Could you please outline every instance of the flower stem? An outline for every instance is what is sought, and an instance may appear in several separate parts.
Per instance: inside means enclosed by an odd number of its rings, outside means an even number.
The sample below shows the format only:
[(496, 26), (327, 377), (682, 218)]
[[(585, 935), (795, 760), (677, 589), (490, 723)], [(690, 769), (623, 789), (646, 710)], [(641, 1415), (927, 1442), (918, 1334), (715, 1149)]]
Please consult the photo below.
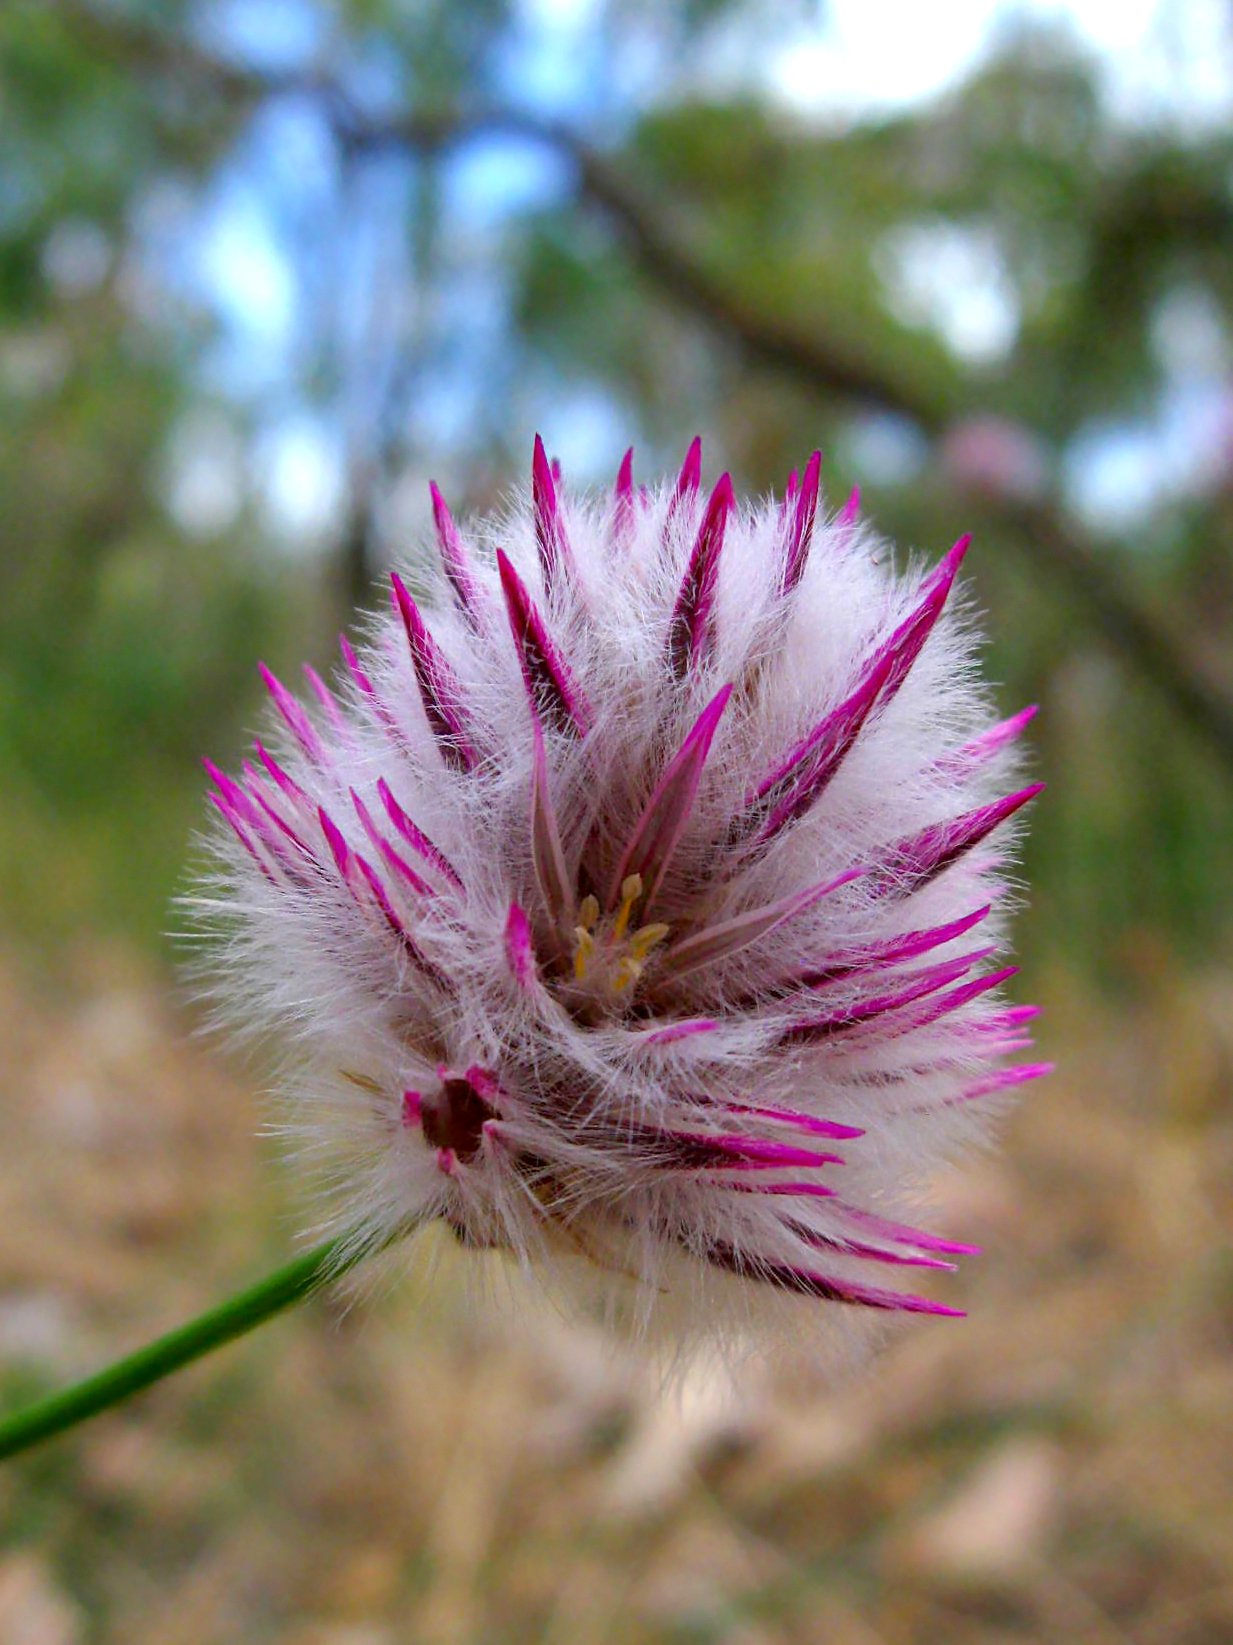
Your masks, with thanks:
[(325, 1282), (343, 1274), (373, 1249), (362, 1242), (333, 1239), (290, 1261), (266, 1277), (103, 1370), (0, 1421), (0, 1461), (80, 1423), (254, 1328), (299, 1302)]

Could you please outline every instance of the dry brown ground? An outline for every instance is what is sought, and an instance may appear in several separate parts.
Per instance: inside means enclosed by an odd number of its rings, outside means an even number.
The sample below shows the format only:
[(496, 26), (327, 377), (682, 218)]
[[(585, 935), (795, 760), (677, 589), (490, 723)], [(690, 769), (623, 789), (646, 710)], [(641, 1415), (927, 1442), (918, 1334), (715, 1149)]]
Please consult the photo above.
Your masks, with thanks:
[[(0, 1640), (5, 1645), (177, 1645), (277, 1641), (281, 1645), (646, 1645), (814, 1645), (954, 1645), (1078, 1641), (1101, 1645), (1226, 1645), (1233, 1637), (1233, 1267), (1231, 1252), (1233, 978), (1179, 985), (1162, 968), (1133, 1016), (1094, 1011), (1056, 976), (1044, 1040), (1065, 1071), (1031, 1095), (1007, 1130), (1005, 1151), (951, 1178), (942, 1220), (988, 1248), (957, 1281), (971, 1320), (915, 1324), (872, 1366), (839, 1390), (821, 1386), (798, 1364), (755, 1379), (739, 1401), (697, 1376), (667, 1405), (645, 1376), (527, 1302), (531, 1331), (465, 1316), (440, 1286), (412, 1307), (405, 1289), (348, 1312), (325, 1300), (0, 1473)], [(93, 950), (56, 998), (0, 962), (0, 1382), (6, 1401), (78, 1373), (217, 1297), (286, 1250), (288, 1215), (250, 1095), (124, 954)]]

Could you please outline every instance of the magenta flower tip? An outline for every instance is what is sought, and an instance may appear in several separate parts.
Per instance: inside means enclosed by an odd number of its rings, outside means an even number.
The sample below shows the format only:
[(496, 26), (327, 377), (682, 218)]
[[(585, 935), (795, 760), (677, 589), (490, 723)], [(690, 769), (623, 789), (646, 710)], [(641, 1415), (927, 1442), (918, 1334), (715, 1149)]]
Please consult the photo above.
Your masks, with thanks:
[(525, 989), (532, 988), (536, 980), (536, 965), (530, 923), (524, 910), (517, 903), (511, 903), (507, 918), (505, 932), (506, 953), (511, 972), (517, 982)]
[(522, 580), (504, 551), (498, 548), (496, 557), (501, 587), (532, 712), (536, 718), (569, 735), (585, 736), (590, 724), (590, 708), (561, 651), (550, 635)]
[[(812, 540), (820, 491), (821, 452), (816, 450), (810, 458), (798, 490), (793, 482), (791, 496), (794, 506), (781, 589), (786, 594), (795, 588), (803, 575)], [(795, 470), (792, 478), (795, 483)]]
[(670, 621), (668, 649), (669, 666), (677, 678), (702, 663), (713, 647), (713, 616), (718, 584), (720, 557), (723, 549), (729, 514), (735, 501), (730, 475), (725, 473), (717, 483), (706, 508)]
[(695, 436), (689, 446), (677, 481), (676, 494), (681, 496), (694, 492), (699, 488), (701, 480), (701, 464), (702, 444), (700, 436)]

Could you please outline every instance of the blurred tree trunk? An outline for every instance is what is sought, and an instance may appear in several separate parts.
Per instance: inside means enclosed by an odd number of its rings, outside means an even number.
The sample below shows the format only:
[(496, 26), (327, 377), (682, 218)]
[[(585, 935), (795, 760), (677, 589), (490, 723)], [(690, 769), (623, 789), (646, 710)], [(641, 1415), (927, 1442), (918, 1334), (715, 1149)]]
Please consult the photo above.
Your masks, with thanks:
[(374, 530), (376, 477), (369, 463), (357, 462), (352, 464), (348, 503), (334, 565), (333, 576), (341, 626), (348, 625), (356, 608), (371, 605), (373, 580), (375, 571)]

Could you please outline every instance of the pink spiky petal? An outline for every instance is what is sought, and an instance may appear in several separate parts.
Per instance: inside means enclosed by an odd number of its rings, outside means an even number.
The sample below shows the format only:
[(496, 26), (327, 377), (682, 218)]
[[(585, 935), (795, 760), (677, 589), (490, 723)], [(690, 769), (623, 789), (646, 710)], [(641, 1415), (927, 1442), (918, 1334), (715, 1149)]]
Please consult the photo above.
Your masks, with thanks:
[(301, 666), (303, 674), (310, 689), (325, 713), (333, 733), (345, 743), (350, 741), (351, 734), (343, 718), (337, 701), (330, 689), (315, 669), (306, 663)]
[(359, 887), (360, 877), (350, 848), (343, 834), (323, 806), (319, 806), (317, 814), (319, 824), (340, 878), (354, 894)]
[(695, 436), (689, 446), (669, 503), (665, 521), (665, 535), (671, 526), (679, 510), (692, 502), (700, 488), (701, 480), (701, 437)]
[(838, 1196), (839, 1190), (833, 1186), (821, 1182), (805, 1181), (751, 1181), (747, 1179), (724, 1178), (717, 1179), (725, 1191), (751, 1193), (769, 1197), (777, 1197), (833, 1199)]
[(357, 688), (364, 697), (375, 702), (376, 694), (373, 682), (360, 663), (354, 650), (345, 634), (339, 634), (339, 644), (346, 668)]
[(773, 1261), (716, 1241), (705, 1248), (703, 1255), (717, 1267), (801, 1295), (880, 1310), (925, 1314), (943, 1317), (963, 1317), (965, 1312), (923, 1297), (868, 1286), (792, 1265)]
[(318, 820), (340, 878), (357, 903), (363, 908), (366, 894), (371, 897), (385, 922), (406, 950), (418, 961), (420, 957), (403, 923), (393, 908), (380, 878), (370, 863), (358, 852), (352, 850), (343, 834), (323, 806), (318, 807)]
[(505, 952), (511, 975), (523, 990), (530, 991), (535, 987), (537, 980), (537, 969), (531, 929), (526, 913), (517, 903), (510, 903), (504, 935)]
[(972, 1003), (1018, 974), (1018, 966), (1008, 966), (999, 970), (966, 982), (944, 994), (935, 994), (897, 1014), (893, 1022), (883, 1025), (883, 1031), (889, 1038), (926, 1028)]
[(355, 866), (368, 888), (387, 925), (406, 949), (412, 950), (414, 945), (405, 924), (392, 905), (386, 888), (375, 868), (362, 854), (356, 853), (354, 857)]
[(356, 790), (352, 788), (349, 792), (357, 816), (369, 840), (386, 864), (402, 883), (418, 896), (430, 898), (436, 894), (434, 890), (393, 847), (376, 826), (370, 813)]
[(855, 1226), (863, 1228), (876, 1236), (921, 1250), (953, 1255), (979, 1255), (982, 1250), (979, 1246), (942, 1237), (909, 1225), (891, 1220), (862, 1208), (851, 1205), (838, 1199), (835, 1209), (841, 1212), (845, 1219)]
[(391, 578), (395, 607), (401, 618), (409, 647), (414, 674), (428, 723), (444, 762), (456, 770), (470, 772), (476, 767), (479, 758), (463, 705), (461, 688), (456, 676), (425, 624), (417, 606), (398, 573), (392, 571)]
[(1056, 1070), (1053, 1062), (1044, 1061), (1032, 1064), (1023, 1064), (1000, 1070), (968, 1086), (959, 1094), (958, 1101), (973, 1101), (1050, 1075)]
[(823, 883), (806, 888), (776, 901), (706, 927), (670, 947), (663, 956), (663, 962), (677, 978), (732, 956), (768, 935), (781, 925), (805, 912), (820, 900), (862, 876), (864, 870), (852, 869)]
[(721, 1104), (725, 1111), (735, 1116), (746, 1116), (765, 1120), (834, 1140), (852, 1140), (866, 1135), (864, 1128), (827, 1119), (795, 1109), (776, 1106), (753, 1105), (735, 1102)]
[(535, 532), (545, 593), (550, 595), (559, 572), (572, 573), (572, 558), (557, 498), (556, 478), (547, 458), (542, 438), (537, 433), (535, 437), (532, 464), (532, 491)]
[(584, 737), (591, 726), (591, 709), (566, 662), (549, 633), (524, 584), (505, 553), (498, 548), (496, 555), (504, 598), (524, 680), (534, 715), (544, 724), (566, 735)]
[(405, 842), (440, 873), (458, 892), (465, 889), (462, 878), (446, 856), (411, 818), (399, 804), (385, 779), (381, 777), (377, 784), (377, 792), (394, 827)]
[(812, 541), (819, 498), (820, 484), (821, 452), (815, 451), (808, 461), (798, 493), (793, 499), (794, 505), (788, 537), (781, 586), (783, 594), (791, 594), (803, 577)]
[(900, 980), (901, 985), (895, 992), (856, 1002), (836, 1012), (793, 1024), (787, 1036), (794, 1040), (812, 1040), (837, 1035), (862, 1026), (874, 1019), (898, 1012), (956, 981), (992, 952), (992, 948), (985, 948), (903, 976)]
[(874, 665), (883, 656), (891, 658), (891, 669), (884, 688), (884, 700), (892, 698), (907, 677), (941, 615), (971, 541), (969, 535), (958, 540), (924, 583), (922, 597), (916, 608), (896, 629), (874, 655)]
[(968, 915), (932, 928), (907, 932), (878, 943), (834, 953), (817, 964), (816, 968), (805, 971), (796, 979), (803, 987), (818, 989), (840, 980), (888, 969), (920, 956), (965, 934), (986, 919), (993, 905), (986, 904)]
[(894, 654), (880, 655), (850, 696), (822, 720), (807, 737), (797, 744), (761, 783), (748, 802), (766, 809), (768, 814), (757, 838), (759, 844), (766, 843), (813, 807), (855, 745), (866, 722), (886, 688), (894, 665)]
[(614, 908), (619, 898), (621, 885), (628, 875), (639, 875), (643, 881), (644, 913), (654, 902), (692, 812), (699, 784), (717, 728), (732, 694), (732, 684), (724, 684), (702, 711), (675, 756), (666, 766), (620, 858), (609, 889), (608, 906)]
[(1015, 714), (993, 726), (939, 761), (939, 767), (950, 774), (959, 775), (992, 759), (1017, 738), (1038, 713), (1038, 705), (1029, 705)]
[(327, 759), (325, 748), (317, 731), (303, 707), (264, 663), (258, 663), (258, 669), (264, 683), (280, 715), (307, 758), (315, 764), (324, 764)]
[(629, 541), (634, 525), (635, 496), (632, 470), (634, 449), (630, 447), (623, 457), (615, 483), (612, 532), (613, 542), (623, 548)]
[(680, 679), (706, 659), (714, 644), (714, 609), (718, 583), (719, 564), (729, 515), (735, 503), (731, 477), (725, 473), (718, 481), (706, 508), (670, 621), (667, 652), (669, 666), (675, 678)]
[(533, 868), (547, 911), (558, 928), (564, 929), (572, 925), (576, 913), (574, 885), (567, 867), (556, 814), (552, 801), (545, 747), (538, 720), (533, 719), (533, 761), (531, 791), (531, 848)]
[(675, 1168), (717, 1167), (738, 1170), (766, 1170), (799, 1167), (811, 1168), (844, 1163), (841, 1156), (771, 1139), (735, 1135), (664, 1131), (657, 1133), (648, 1133), (645, 1140), (648, 1145), (662, 1148), (668, 1164)]
[(1045, 784), (1038, 782), (991, 804), (978, 807), (944, 823), (930, 825), (917, 834), (899, 842), (884, 855), (877, 866), (879, 887), (902, 894), (918, 891), (1043, 791)]
[(282, 797), (267, 785), (249, 761), (244, 761), (241, 768), (245, 779), (242, 789), (254, 802), (270, 823), (305, 856), (312, 855), (302, 835), (285, 816), (281, 808)]
[(482, 594), (467, 552), (449, 509), (435, 482), (430, 482), (429, 486), (435, 530), (442, 566), (457, 605), (475, 631), (481, 629)]
[(713, 1018), (693, 1018), (679, 1020), (651, 1030), (640, 1033), (636, 1037), (638, 1046), (661, 1047), (715, 1032), (720, 1024)]
[(277, 883), (272, 869), (233, 807), (224, 796), (216, 792), (209, 792), (206, 797), (222, 817), (240, 844), (268, 882)]
[(934, 1271), (954, 1272), (957, 1264), (941, 1257), (869, 1244), (864, 1241), (839, 1238), (802, 1224), (792, 1224), (792, 1230), (803, 1243), (815, 1249), (832, 1251), (836, 1254), (896, 1266), (914, 1267)]
[[(203, 760), (203, 765), (230, 811), (262, 845), (270, 858), (281, 868), (295, 876), (298, 866), (296, 856), (311, 862), (314, 855), (281, 814), (259, 795), (221, 771), (212, 761)], [(296, 847), (294, 852), (288, 850), (289, 845)]]
[(259, 739), (254, 741), (253, 748), (265, 771), (293, 806), (302, 810), (312, 810), (311, 804), (303, 788), (295, 782), (276, 759), (271, 755)]

